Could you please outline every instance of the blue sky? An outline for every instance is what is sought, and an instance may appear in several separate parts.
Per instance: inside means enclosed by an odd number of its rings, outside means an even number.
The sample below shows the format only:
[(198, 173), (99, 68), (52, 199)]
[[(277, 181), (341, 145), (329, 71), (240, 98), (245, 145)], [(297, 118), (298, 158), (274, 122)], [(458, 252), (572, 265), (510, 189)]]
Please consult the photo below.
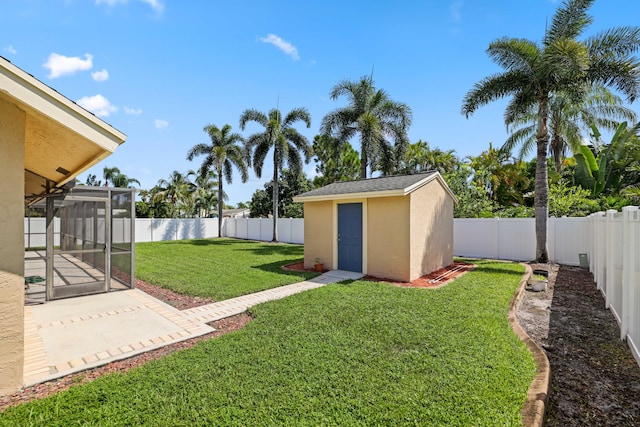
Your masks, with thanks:
[[(189, 163), (185, 157), (190, 147), (209, 140), (201, 128), (210, 123), (220, 127), (228, 123), (239, 133), (238, 118), (245, 109), (254, 108), (266, 112), (278, 104), (283, 113), (297, 107), (306, 107), (312, 115), (312, 128), (297, 127), (311, 141), (326, 113), (345, 104), (327, 98), (331, 87), (341, 79), (357, 79), (372, 72), (377, 87), (385, 89), (394, 100), (406, 103), (413, 109), (413, 124), (409, 131), (410, 141), (425, 140), (433, 147), (455, 150), (460, 158), (481, 153), (491, 141), (497, 147), (508, 137), (502, 120), (505, 101), (484, 107), (467, 120), (459, 112), (464, 95), (477, 81), (500, 70), (484, 52), (492, 40), (505, 36), (540, 40), (559, 2), (550, 0), (527, 0), (341, 1), (327, 0), (319, 2), (216, 0), (0, 0), (0, 55), (94, 113), (127, 135), (127, 141), (112, 155), (90, 171), (101, 177), (103, 167), (118, 167), (125, 174), (140, 181), (142, 188), (150, 188), (175, 170), (184, 173), (199, 166), (200, 157)], [(587, 36), (606, 28), (638, 24), (640, 4), (637, 0), (597, 0), (591, 10), (594, 19)], [(273, 170), (267, 162), (260, 179), (251, 171), (249, 183), (243, 184), (236, 174), (232, 184), (224, 186), (231, 204), (249, 200), (252, 193), (270, 179)], [(310, 177), (316, 172), (313, 162), (304, 168)], [(243, 135), (260, 130), (258, 126), (249, 125)], [(638, 102), (631, 107), (639, 112)]]

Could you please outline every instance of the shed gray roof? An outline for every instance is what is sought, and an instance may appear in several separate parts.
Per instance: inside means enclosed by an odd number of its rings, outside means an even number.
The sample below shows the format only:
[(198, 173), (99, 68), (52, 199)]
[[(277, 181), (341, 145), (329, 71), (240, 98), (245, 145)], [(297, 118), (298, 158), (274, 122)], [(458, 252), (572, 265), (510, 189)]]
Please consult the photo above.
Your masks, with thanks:
[(384, 196), (405, 195), (411, 192), (434, 179), (438, 179), (455, 201), (455, 197), (437, 171), (431, 171), (425, 173), (374, 178), (352, 181), (338, 182), (306, 192), (294, 197), (294, 201), (299, 202), (322, 200), (328, 200), (336, 198), (344, 198), (350, 196), (362, 196), (371, 197)]

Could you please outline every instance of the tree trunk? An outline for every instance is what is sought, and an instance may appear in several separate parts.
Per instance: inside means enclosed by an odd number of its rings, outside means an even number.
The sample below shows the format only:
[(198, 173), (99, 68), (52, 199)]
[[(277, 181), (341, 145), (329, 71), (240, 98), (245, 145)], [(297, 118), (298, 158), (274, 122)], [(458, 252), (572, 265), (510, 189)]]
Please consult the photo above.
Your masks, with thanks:
[(277, 227), (278, 217), (278, 196), (279, 192), (278, 177), (278, 163), (275, 159), (276, 156), (274, 152), (274, 165), (273, 188), (273, 235), (272, 242), (278, 242), (278, 231)]
[(554, 161), (555, 167), (556, 172), (560, 173), (562, 168), (562, 150), (563, 152), (562, 142), (559, 135), (553, 135), (551, 143), (551, 149)]
[(218, 237), (222, 237), (222, 225), (223, 217), (222, 219), (223, 203), (223, 193), (222, 168), (218, 168), (218, 212)]
[(362, 152), (361, 153), (360, 176), (360, 179), (366, 179), (367, 177), (367, 166), (368, 160), (365, 147), (363, 143), (361, 148)]
[(543, 97), (539, 102), (538, 114), (537, 147), (537, 156), (535, 180), (535, 220), (536, 242), (536, 261), (540, 263), (548, 263), (547, 236), (548, 196), (548, 191), (547, 156), (549, 137), (547, 125), (548, 109), (548, 97)]

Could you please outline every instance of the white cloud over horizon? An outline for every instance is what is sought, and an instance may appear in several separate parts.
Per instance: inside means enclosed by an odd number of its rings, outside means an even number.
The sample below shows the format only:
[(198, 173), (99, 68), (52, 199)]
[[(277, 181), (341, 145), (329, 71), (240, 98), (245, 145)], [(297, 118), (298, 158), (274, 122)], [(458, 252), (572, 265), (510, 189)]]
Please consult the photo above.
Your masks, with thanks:
[(49, 55), (48, 60), (42, 65), (44, 68), (49, 70), (48, 78), (52, 79), (68, 75), (72, 75), (79, 71), (83, 71), (90, 70), (93, 66), (92, 60), (93, 56), (90, 54), (85, 54), (83, 59), (77, 56), (75, 57), (70, 57), (58, 54), (54, 52)]
[(292, 57), (292, 59), (296, 61), (300, 59), (298, 52), (296, 47), (289, 42), (284, 40), (280, 37), (274, 34), (268, 34), (267, 37), (261, 37), (259, 40), (262, 42), (274, 45), (275, 46), (286, 54)]
[(117, 112), (117, 107), (113, 106), (109, 100), (100, 94), (92, 96), (87, 96), (83, 97), (77, 101), (77, 104), (99, 117), (107, 117), (111, 114)]
[(168, 128), (169, 124), (169, 122), (165, 120), (159, 119), (155, 119), (154, 121), (154, 125), (156, 129), (162, 130)]
[(123, 108), (126, 114), (131, 115), (137, 115), (135, 116), (142, 114), (142, 109), (137, 109), (126, 106), (123, 107)]
[(94, 72), (92, 73), (91, 74), (93, 80), (99, 82), (105, 81), (109, 79), (109, 74), (107, 70), (103, 69), (104, 70)]
[(17, 54), (17, 52), (13, 45), (9, 45), (2, 50), (10, 54)]

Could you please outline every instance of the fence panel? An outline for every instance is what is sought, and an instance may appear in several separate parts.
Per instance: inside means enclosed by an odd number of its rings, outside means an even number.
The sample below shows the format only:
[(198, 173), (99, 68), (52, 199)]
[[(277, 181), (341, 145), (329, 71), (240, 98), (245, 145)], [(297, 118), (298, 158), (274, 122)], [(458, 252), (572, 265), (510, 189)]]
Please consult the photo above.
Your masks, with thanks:
[(624, 207), (622, 214), (612, 210), (605, 215), (601, 212), (589, 216), (588, 234), (590, 267), (598, 288), (604, 295), (606, 304), (618, 322), (620, 329), (620, 338), (626, 340), (638, 364), (640, 365), (640, 354), (638, 348), (640, 341), (640, 282), (640, 212), (638, 207)]
[(304, 219), (300, 218), (295, 218), (297, 219), (292, 219), (291, 226), (291, 243), (298, 244), (304, 244)]
[(273, 238), (273, 219), (269, 218), (262, 218), (258, 220), (260, 225), (259, 228), (259, 236), (253, 240), (267, 241), (271, 241)]
[(588, 218), (549, 218), (548, 226), (549, 236), (548, 245), (551, 259), (558, 264), (571, 265), (580, 265), (579, 255), (588, 253), (587, 230), (590, 224)]
[[(24, 217), (24, 240), (25, 248), (44, 248), (46, 245), (46, 218), (40, 217)], [(54, 246), (60, 246), (60, 218), (54, 218)]]
[(463, 256), (483, 258), (498, 258), (498, 246), (497, 235), (498, 219), (493, 218), (465, 219), (454, 219), (454, 254), (458, 256)]
[(278, 240), (285, 243), (291, 243), (291, 218), (278, 218)]
[(535, 259), (536, 249), (535, 222), (528, 218), (510, 218), (497, 220), (497, 235), (498, 259), (512, 260), (517, 261), (528, 261)]

